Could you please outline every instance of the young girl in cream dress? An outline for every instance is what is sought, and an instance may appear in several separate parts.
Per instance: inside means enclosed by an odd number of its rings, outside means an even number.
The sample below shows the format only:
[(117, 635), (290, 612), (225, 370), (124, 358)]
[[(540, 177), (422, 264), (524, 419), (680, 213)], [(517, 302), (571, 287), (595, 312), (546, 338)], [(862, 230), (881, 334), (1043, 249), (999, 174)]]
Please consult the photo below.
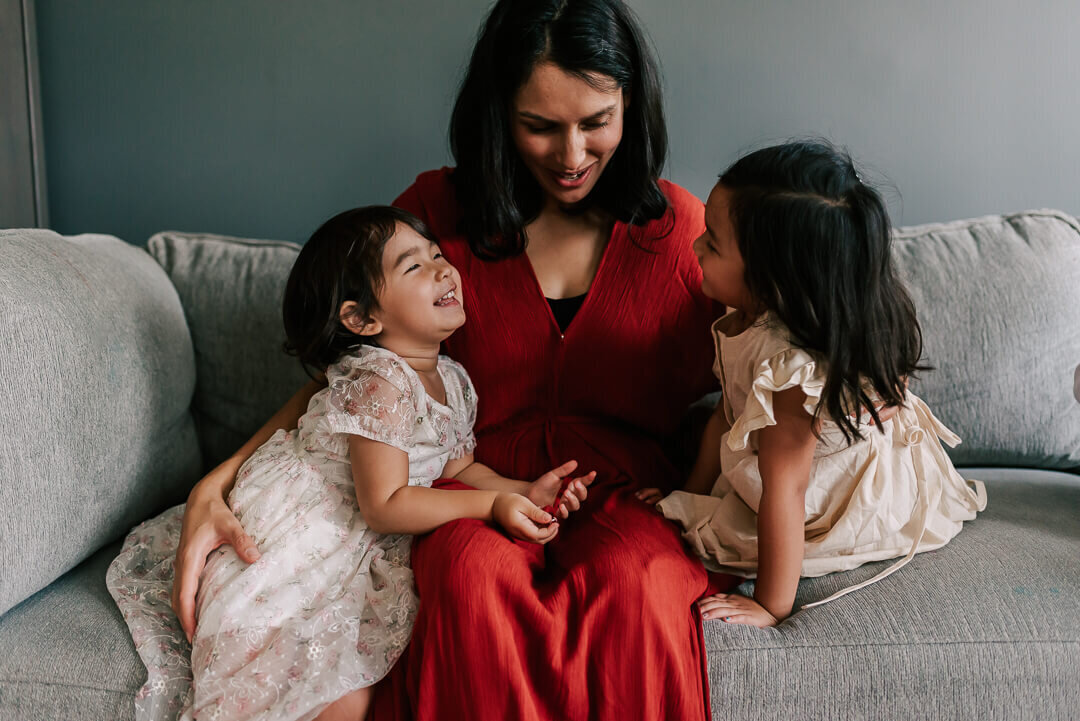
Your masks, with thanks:
[[(417, 605), (409, 563), (411, 535), (425, 533), (450, 520), (468, 517), (493, 521), (518, 539), (546, 544), (559, 530), (555, 520), (578, 508), (593, 474), (572, 478), (573, 460), (529, 483), (504, 478), (473, 460), (476, 395), (467, 373), (457, 362), (439, 354), (440, 343), (465, 321), (460, 278), (422, 222), (397, 208), (374, 206), (347, 211), (326, 222), (300, 251), (288, 281), (283, 305), (288, 348), (308, 366), (324, 371), (328, 387), (314, 395), (295, 432), (278, 431), (244, 463), (229, 498), (231, 508), (258, 547), (259, 559), (249, 566), (230, 545), (213, 552), (203, 572), (196, 601), (197, 623), (189, 649), (170, 604), (174, 559), (184, 507), (176, 507), (134, 529), (108, 573), (107, 584), (127, 622), (149, 678), (135, 700), (138, 719), (307, 720), (364, 719), (373, 685), (386, 675), (409, 641)], [(439, 477), (456, 477), (477, 490), (453, 491), (430, 488)]]
[[(984, 484), (959, 477), (940, 444), (960, 442), (907, 387), (907, 379), (920, 370), (921, 336), (912, 302), (895, 273), (890, 252), (890, 224), (882, 198), (860, 180), (848, 156), (818, 143), (795, 143), (759, 150), (734, 163), (713, 190), (706, 205), (706, 232), (695, 241), (705, 293), (732, 309), (713, 326), (722, 399), (707, 426), (699, 456), (685, 488), (662, 499), (654, 488), (638, 494), (683, 528), (683, 537), (710, 569), (757, 578), (753, 598), (721, 593), (698, 601), (703, 617), (756, 626), (772, 626), (791, 614), (799, 578), (850, 569), (871, 561), (902, 558), (866, 583), (844, 589), (820, 604), (894, 573), (918, 552), (942, 547), (985, 507)], [(878, 413), (893, 408), (887, 420)]]

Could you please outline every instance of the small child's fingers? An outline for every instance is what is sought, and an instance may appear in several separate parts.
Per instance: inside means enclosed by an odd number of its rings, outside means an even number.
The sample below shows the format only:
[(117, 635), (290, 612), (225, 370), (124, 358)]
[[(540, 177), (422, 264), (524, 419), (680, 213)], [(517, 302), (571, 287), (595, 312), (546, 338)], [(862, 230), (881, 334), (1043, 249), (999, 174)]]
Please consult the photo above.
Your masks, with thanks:
[(546, 544), (555, 538), (559, 529), (559, 525), (556, 523), (552, 523), (549, 527), (540, 530), (540, 532), (534, 540), (537, 544), (542, 545)]
[(698, 606), (703, 616), (707, 615), (711, 616), (724, 615), (728, 615), (739, 610), (731, 604), (722, 600), (716, 599), (705, 602), (699, 602)]
[(571, 460), (550, 471), (553, 473), (560, 479), (569, 475), (577, 468), (578, 464), (576, 460)]
[(732, 625), (752, 625), (752, 617), (746, 614), (735, 612), (721, 616), (710, 616), (710, 618), (714, 618), (724, 623)]
[(635, 494), (640, 500), (649, 505), (655, 505), (663, 497), (659, 490), (655, 488), (648, 488), (640, 491)]

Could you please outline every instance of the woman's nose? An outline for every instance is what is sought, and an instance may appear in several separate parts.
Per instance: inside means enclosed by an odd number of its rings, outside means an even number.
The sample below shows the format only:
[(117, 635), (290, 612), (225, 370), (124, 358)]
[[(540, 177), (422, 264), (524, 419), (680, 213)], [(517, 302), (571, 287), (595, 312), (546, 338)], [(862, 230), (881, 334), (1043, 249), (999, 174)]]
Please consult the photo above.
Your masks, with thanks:
[(571, 130), (565, 135), (559, 160), (562, 164), (565, 170), (575, 171), (579, 169), (584, 163), (586, 154), (585, 149), (585, 139), (583, 134), (578, 128)]

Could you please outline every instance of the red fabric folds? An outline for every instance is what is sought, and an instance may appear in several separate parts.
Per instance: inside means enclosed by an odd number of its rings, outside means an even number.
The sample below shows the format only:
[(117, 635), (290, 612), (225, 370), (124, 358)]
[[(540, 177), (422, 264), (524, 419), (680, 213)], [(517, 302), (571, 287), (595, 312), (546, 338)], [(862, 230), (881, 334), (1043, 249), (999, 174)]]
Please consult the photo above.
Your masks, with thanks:
[[(673, 184), (662, 184), (673, 208), (667, 217), (639, 229), (616, 223), (588, 296), (565, 332), (561, 334), (525, 256), (487, 263), (474, 257), (457, 229), (459, 215), (447, 169), (423, 174), (395, 203), (425, 219), (440, 240), (443, 252), (462, 274), (467, 323), (445, 343), (445, 351), (468, 369), (479, 395), (477, 459), (509, 477), (532, 480), (566, 460), (577, 459), (580, 472), (598, 471), (584, 508), (562, 523), (558, 537), (545, 547), (514, 541), (496, 527), (479, 521), (457, 521), (415, 540), (412, 556), (421, 606), (409, 650), (377, 691), (372, 716), (376, 721), (424, 721), (447, 718), (549, 720), (708, 719), (708, 695), (700, 623), (692, 603), (708, 590), (730, 585), (730, 578), (709, 579), (700, 562), (687, 554), (675, 527), (632, 495), (645, 486), (673, 487), (682, 481), (662, 449), (690, 403), (713, 388), (710, 322), (721, 311), (700, 292), (700, 273), (689, 244), (704, 228), (702, 203)], [(463, 487), (452, 481), (441, 481), (442, 487)]]

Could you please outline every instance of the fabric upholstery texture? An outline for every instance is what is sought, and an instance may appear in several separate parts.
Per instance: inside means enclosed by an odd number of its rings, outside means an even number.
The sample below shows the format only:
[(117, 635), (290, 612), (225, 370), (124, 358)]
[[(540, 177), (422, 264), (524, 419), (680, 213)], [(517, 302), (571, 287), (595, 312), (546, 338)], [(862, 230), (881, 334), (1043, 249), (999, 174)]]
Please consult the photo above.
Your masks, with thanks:
[(129, 633), (104, 583), (106, 569), (121, 547), (117, 543), (106, 547), (80, 566), (0, 618), (0, 655), (0, 721), (126, 721), (134, 718), (134, 694), (145, 681), (146, 671), (137, 655)]
[[(963, 471), (964, 476), (1000, 479), (987, 481), (988, 507), (945, 547), (915, 557), (906, 567), (878, 583), (821, 606), (796, 613), (779, 627), (762, 630), (710, 621), (704, 623), (714, 719), (782, 719), (786, 721), (850, 718), (957, 720), (1069, 719), (1080, 706), (1080, 555), (1080, 476), (1046, 471), (1016, 472), (1003, 468), (994, 474)], [(878, 573), (889, 561), (801, 582), (795, 608)], [(746, 582), (739, 591), (752, 594), (752, 582)]]
[[(893, 577), (824, 606), (798, 613), (778, 628), (762, 630), (705, 622), (713, 719), (783, 721), (887, 718), (938, 721), (977, 719), (1070, 721), (1080, 704), (1080, 573), (1080, 476), (1036, 470), (978, 469), (962, 473), (988, 481), (989, 508), (945, 548), (919, 556)], [(105, 569), (120, 547), (112, 545), (0, 619), (0, 720), (65, 719), (73, 721), (134, 719), (134, 694), (147, 677), (122, 620), (104, 585)], [(874, 573), (881, 563), (801, 583), (797, 604), (810, 602)]]
[(896, 234), (895, 256), (912, 294), (924, 333), (924, 357), (936, 369), (911, 382), (911, 389), (924, 399), (938, 417), (964, 440), (950, 455), (957, 464), (1067, 468), (1080, 466), (1080, 403), (1074, 390), (1080, 361), (1080, 222), (1056, 210), (1030, 212), (900, 229)]
[(192, 412), (196, 420), (205, 466), (208, 470), (237, 450), (287, 399), (309, 380), (296, 359), (286, 355), (282, 349), (285, 337), (280, 313), (286, 278), (300, 249), (296, 244), (274, 241), (247, 240), (215, 235), (162, 232), (149, 239), (147, 250), (163, 266), (181, 299), (194, 346), (197, 377)]
[(144, 251), (113, 237), (94, 235), (64, 237), (47, 230), (0, 230), (0, 338), (4, 338), (0, 373), (0, 481), (0, 613), (37, 591), (151, 514), (182, 499), (198, 476), (199, 454), (189, 407), (195, 372), (192, 350), (179, 299), (159, 266)]

